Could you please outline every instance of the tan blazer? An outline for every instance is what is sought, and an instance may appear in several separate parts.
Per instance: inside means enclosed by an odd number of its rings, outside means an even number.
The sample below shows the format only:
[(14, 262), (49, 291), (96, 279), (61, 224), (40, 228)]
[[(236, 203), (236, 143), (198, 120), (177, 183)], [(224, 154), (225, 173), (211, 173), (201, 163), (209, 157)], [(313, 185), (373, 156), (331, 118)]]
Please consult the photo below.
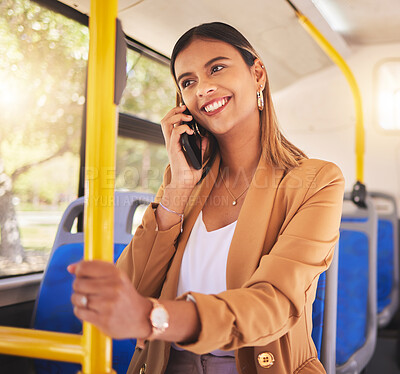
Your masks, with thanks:
[[(197, 342), (181, 346), (197, 354), (204, 354), (216, 349), (235, 350), (237, 369), (240, 374), (266, 373), (271, 374), (298, 373), (324, 373), (311, 337), (312, 323), (312, 308), (319, 274), (327, 269), (332, 259), (334, 246), (338, 239), (344, 187), (344, 180), (340, 169), (332, 163), (314, 159), (304, 159), (299, 166), (287, 172), (271, 167), (261, 158), (240, 212), (229, 252), (227, 263), (227, 290), (217, 295), (192, 294), (196, 301), (201, 323), (201, 332)], [(132, 241), (123, 252), (117, 265), (132, 278), (133, 283), (141, 294), (162, 299), (175, 299), (183, 253), (192, 228), (215, 182), (219, 167), (219, 157), (206, 177), (194, 190), (185, 210), (184, 230), (181, 234), (179, 223), (166, 231), (157, 231), (154, 209), (162, 196), (164, 187), (170, 182), (170, 169), (166, 169), (163, 183), (153, 204), (146, 210), (143, 220)], [(164, 372), (169, 358), (170, 344), (162, 341), (147, 342), (144, 350), (136, 349), (128, 373), (142, 373), (160, 374)]]

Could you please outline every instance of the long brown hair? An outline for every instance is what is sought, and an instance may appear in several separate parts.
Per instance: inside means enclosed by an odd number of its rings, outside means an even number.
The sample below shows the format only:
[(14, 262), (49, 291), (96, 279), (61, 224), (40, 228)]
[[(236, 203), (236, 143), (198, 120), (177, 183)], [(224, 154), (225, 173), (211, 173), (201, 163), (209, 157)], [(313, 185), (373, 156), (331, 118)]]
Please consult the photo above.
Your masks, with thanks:
[[(286, 170), (290, 169), (299, 165), (300, 160), (307, 157), (302, 151), (286, 139), (279, 128), (276, 115), (273, 104), (269, 85), (268, 76), (266, 76), (266, 83), (263, 92), (265, 107), (260, 113), (261, 141), (263, 155), (270, 164), (276, 167)], [(171, 57), (171, 61), (170, 68), (176, 84), (175, 63), (176, 59), (179, 53), (184, 49), (195, 39), (204, 39), (221, 41), (229, 44), (238, 50), (246, 64), (250, 67), (254, 65), (255, 59), (261, 59), (258, 54), (246, 38), (237, 30), (233, 27), (227, 24), (219, 22), (214, 22), (210, 23), (204, 23), (189, 30), (181, 36), (175, 45)], [(218, 150), (218, 143), (213, 135), (209, 133), (210, 146), (206, 156), (207, 161), (205, 173), (207, 172), (213, 161)], [(177, 84), (177, 101), (178, 105), (182, 101), (180, 91)]]

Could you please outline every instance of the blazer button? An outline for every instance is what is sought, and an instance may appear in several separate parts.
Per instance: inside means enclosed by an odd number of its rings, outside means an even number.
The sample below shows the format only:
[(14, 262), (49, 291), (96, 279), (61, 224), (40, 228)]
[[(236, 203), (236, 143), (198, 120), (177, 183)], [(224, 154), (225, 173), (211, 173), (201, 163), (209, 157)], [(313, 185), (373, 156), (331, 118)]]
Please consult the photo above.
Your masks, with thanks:
[(145, 365), (144, 363), (140, 369), (139, 374), (145, 374), (146, 372), (147, 367), (146, 362)]
[(272, 365), (273, 366), (275, 360), (273, 354), (269, 352), (263, 352), (258, 355), (258, 364), (263, 368), (269, 369)]

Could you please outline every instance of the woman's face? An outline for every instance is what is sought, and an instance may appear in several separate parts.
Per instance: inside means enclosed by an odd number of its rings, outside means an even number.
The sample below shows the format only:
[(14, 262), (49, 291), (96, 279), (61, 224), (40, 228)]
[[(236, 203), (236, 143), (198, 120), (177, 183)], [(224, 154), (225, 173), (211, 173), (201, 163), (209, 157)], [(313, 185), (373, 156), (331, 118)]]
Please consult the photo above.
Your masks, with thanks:
[(257, 106), (256, 93), (261, 83), (257, 71), (261, 64), (258, 59), (251, 68), (245, 63), (239, 51), (229, 44), (219, 41), (213, 40), (195, 39), (183, 50), (177, 56), (175, 63), (175, 72), (178, 84), (184, 102), (197, 122), (215, 135), (234, 134), (241, 133), (255, 127), (258, 129), (259, 119), (259, 114)]

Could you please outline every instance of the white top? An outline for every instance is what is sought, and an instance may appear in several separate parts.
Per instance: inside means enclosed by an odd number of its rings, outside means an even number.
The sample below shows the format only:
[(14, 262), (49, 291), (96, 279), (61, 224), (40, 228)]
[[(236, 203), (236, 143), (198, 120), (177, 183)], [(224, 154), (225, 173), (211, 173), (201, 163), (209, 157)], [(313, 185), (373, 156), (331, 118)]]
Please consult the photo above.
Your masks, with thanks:
[[(206, 294), (217, 294), (226, 290), (226, 269), (229, 250), (237, 221), (230, 224), (219, 229), (208, 232), (203, 221), (202, 212), (200, 212), (187, 242), (181, 265), (177, 294), (179, 296), (186, 292), (191, 291)], [(218, 350), (210, 353), (220, 356), (234, 356), (233, 351), (226, 351)], [(183, 350), (174, 345), (174, 349)]]

